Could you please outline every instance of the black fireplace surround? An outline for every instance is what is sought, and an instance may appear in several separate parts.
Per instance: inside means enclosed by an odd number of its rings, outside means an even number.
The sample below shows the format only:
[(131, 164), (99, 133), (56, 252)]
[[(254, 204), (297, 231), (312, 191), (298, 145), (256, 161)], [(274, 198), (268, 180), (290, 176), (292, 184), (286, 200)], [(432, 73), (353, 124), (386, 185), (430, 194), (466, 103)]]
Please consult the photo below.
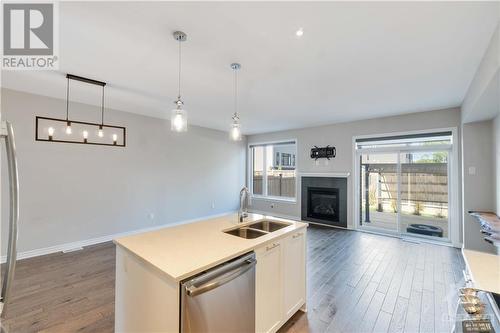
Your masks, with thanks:
[(301, 192), (301, 214), (302, 220), (346, 228), (347, 226), (347, 179), (334, 177), (302, 177), (301, 184), (302, 191)]

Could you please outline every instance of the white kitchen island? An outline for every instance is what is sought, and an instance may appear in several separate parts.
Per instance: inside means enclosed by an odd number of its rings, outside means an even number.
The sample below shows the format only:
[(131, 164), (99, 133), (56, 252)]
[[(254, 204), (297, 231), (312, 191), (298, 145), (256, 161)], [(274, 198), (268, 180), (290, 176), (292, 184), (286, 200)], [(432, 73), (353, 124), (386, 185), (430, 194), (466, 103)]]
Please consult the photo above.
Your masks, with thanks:
[[(254, 251), (256, 255), (255, 278), (255, 331), (260, 332), (275, 332), (299, 309), (305, 309), (306, 295), (306, 223), (253, 214), (249, 214), (243, 223), (237, 223), (237, 215), (233, 214), (198, 222), (172, 227), (116, 239), (116, 275), (115, 332), (180, 332), (180, 283), (184, 280), (243, 254)], [(254, 239), (247, 239), (225, 233), (225, 231), (256, 222), (262, 220), (270, 220), (287, 223), (291, 225)]]

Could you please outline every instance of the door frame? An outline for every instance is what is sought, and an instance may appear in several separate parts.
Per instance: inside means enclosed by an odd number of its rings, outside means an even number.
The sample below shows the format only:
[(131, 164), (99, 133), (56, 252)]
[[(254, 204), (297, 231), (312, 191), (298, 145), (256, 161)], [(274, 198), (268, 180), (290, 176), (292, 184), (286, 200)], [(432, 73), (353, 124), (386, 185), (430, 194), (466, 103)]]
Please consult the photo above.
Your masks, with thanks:
[[(414, 238), (435, 243), (444, 244), (448, 243), (455, 247), (461, 247), (460, 235), (461, 229), (460, 199), (459, 184), (459, 168), (460, 162), (458, 152), (459, 144), (458, 129), (456, 127), (409, 131), (400, 132), (378, 133), (374, 134), (353, 136), (352, 140), (353, 162), (353, 207), (354, 229), (368, 232), (385, 234), (402, 238)], [(380, 230), (361, 225), (359, 217), (359, 209), (360, 205), (359, 198), (360, 183), (359, 174), (359, 158), (360, 154), (370, 152), (376, 153), (391, 152), (398, 154), (398, 175), (400, 172), (400, 153), (407, 151), (448, 151), (448, 199), (449, 203), (448, 212), (448, 237), (445, 239), (436, 239), (435, 237), (422, 235), (410, 235), (400, 232), (400, 214), (398, 213), (397, 220), (397, 232), (381, 232)], [(414, 147), (410, 149), (405, 148), (393, 149), (370, 149), (356, 150), (356, 139), (418, 134), (429, 134), (446, 131), (452, 132), (452, 144), (429, 147)], [(399, 192), (400, 192), (401, 180), (398, 176), (398, 211), (400, 213), (401, 204)]]

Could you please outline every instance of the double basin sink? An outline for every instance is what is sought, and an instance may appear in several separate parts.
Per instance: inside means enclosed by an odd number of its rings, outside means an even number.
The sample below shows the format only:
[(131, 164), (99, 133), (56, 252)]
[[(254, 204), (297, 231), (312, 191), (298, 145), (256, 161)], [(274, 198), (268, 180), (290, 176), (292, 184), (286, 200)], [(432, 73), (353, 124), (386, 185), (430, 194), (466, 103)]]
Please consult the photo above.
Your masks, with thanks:
[(275, 221), (263, 220), (247, 225), (237, 228), (225, 231), (225, 233), (229, 234), (243, 238), (250, 239), (254, 239), (286, 227), (292, 224), (289, 223)]

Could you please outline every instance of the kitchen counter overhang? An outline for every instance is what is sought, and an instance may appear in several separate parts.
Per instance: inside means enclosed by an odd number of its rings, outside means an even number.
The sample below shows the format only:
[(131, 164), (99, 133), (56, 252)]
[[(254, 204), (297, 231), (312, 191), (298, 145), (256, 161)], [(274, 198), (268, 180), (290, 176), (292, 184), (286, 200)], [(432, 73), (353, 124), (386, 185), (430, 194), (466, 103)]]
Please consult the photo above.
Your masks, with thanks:
[[(115, 244), (151, 266), (174, 281), (179, 282), (187, 278), (226, 261), (248, 252), (275, 239), (297, 231), (308, 226), (306, 223), (257, 214), (250, 214), (243, 223), (237, 223), (237, 214), (229, 214), (221, 217), (213, 218), (198, 222), (165, 228), (136, 235), (119, 238), (114, 240)], [(246, 239), (225, 233), (224, 231), (254, 223), (264, 220), (269, 220), (288, 223), (291, 225), (254, 239)]]

